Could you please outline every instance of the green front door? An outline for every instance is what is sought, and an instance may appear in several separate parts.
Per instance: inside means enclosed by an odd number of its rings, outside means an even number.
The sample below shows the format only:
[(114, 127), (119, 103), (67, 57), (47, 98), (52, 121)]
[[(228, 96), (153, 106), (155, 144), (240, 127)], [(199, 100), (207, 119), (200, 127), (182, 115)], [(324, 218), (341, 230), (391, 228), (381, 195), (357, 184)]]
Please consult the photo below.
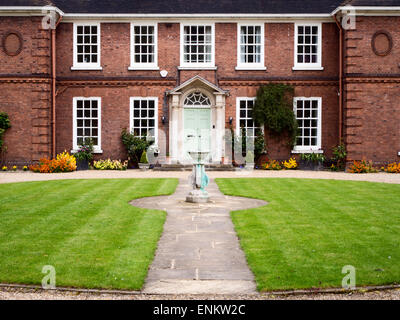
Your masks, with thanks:
[(186, 159), (191, 159), (188, 154), (188, 152), (193, 151), (211, 151), (210, 139), (211, 127), (211, 108), (184, 108), (184, 150)]

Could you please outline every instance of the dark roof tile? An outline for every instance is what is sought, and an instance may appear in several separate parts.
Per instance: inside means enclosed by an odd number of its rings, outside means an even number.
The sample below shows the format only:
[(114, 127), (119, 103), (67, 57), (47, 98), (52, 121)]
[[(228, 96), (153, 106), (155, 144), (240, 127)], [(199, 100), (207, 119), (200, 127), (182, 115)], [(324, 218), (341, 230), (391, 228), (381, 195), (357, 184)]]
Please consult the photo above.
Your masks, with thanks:
[(51, 4), (57, 7), (66, 13), (119, 14), (325, 14), (330, 13), (335, 10), (338, 6), (345, 4), (350, 4), (354, 6), (400, 6), (400, 0), (196, 0), (86, 0), (0, 0), (0, 6), (41, 6)]

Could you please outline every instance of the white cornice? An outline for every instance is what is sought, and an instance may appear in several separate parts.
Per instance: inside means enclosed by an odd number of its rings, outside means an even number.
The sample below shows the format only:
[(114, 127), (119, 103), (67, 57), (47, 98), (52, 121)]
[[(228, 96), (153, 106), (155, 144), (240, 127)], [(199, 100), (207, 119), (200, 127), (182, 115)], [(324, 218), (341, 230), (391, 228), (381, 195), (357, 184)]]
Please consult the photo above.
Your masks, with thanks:
[(39, 15), (43, 15), (50, 11), (54, 11), (64, 17), (65, 22), (83, 19), (90, 20), (119, 21), (133, 19), (156, 19), (166, 21), (192, 19), (200, 19), (228, 21), (239, 21), (243, 19), (252, 20), (266, 20), (266, 22), (272, 22), (276, 21), (285, 22), (289, 22), (296, 20), (317, 19), (323, 21), (330, 21), (329, 18), (344, 10), (351, 8), (355, 9), (357, 15), (382, 16), (396, 16), (400, 15), (400, 6), (389, 6), (385, 7), (373, 6), (359, 6), (355, 7), (349, 6), (341, 6), (337, 8), (330, 14), (241, 14), (154, 14), (106, 14), (72, 13), (65, 13), (57, 7), (51, 6), (0, 6), (0, 16)]
[(352, 9), (356, 10), (356, 14), (358, 15), (371, 16), (377, 16), (379, 15), (384, 16), (388, 16), (392, 15), (396, 16), (400, 14), (400, 6), (383, 7), (377, 6), (341, 6), (337, 8), (331, 13), (332, 16), (342, 11), (346, 11), (350, 9)]
[(46, 15), (49, 11), (53, 11), (57, 13), (62, 17), (65, 13), (56, 7), (52, 6), (0, 6), (0, 16), (41, 16)]

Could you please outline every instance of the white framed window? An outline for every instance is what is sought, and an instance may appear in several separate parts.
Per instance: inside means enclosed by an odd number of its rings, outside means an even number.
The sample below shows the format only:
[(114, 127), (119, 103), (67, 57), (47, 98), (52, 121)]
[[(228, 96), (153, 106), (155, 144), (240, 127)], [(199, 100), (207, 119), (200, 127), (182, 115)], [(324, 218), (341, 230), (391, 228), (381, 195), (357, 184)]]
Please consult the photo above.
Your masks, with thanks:
[(92, 139), (94, 146), (94, 152), (102, 152), (101, 147), (101, 98), (97, 97), (91, 97), (87, 98), (83, 97), (73, 97), (73, 151), (77, 151), (82, 144), (89, 138)]
[(74, 23), (73, 42), (73, 65), (72, 70), (101, 70), (100, 59), (100, 37), (101, 33), (100, 28), (100, 23)]
[(264, 24), (238, 24), (237, 32), (238, 36), (237, 53), (237, 65), (236, 70), (266, 70), (264, 63), (265, 50), (264, 49)]
[(262, 128), (256, 125), (253, 119), (253, 107), (256, 99), (249, 97), (238, 97), (236, 103), (236, 134), (241, 137), (244, 132), (246, 137), (253, 138), (257, 137), (260, 132), (262, 132)]
[(181, 24), (181, 41), (180, 68), (203, 68), (205, 69), (210, 68), (215, 68), (215, 28), (214, 24)]
[(316, 152), (321, 151), (321, 137), (322, 109), (322, 98), (318, 97), (313, 97), (309, 98), (303, 97), (296, 97), (294, 100), (294, 111), (298, 124), (298, 131), (294, 151), (301, 152)]
[(307, 23), (303, 24), (297, 23), (295, 25), (295, 49), (294, 66), (293, 70), (323, 70), (322, 63), (322, 23)]
[(130, 97), (130, 131), (136, 136), (144, 138), (153, 138), (156, 145), (158, 140), (158, 97)]
[(131, 63), (130, 70), (145, 69), (153, 69), (158, 70), (158, 46), (157, 48), (158, 41), (157, 36), (157, 23), (131, 23)]

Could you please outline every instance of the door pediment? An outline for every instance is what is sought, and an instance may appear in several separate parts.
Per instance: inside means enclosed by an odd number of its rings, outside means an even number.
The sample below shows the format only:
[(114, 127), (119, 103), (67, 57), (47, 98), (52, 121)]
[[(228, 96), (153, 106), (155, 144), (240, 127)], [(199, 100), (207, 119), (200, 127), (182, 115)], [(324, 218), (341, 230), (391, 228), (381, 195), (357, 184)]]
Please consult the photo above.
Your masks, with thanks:
[(198, 75), (197, 75), (186, 81), (180, 85), (171, 90), (167, 91), (167, 94), (170, 95), (180, 94), (183, 92), (187, 91), (188, 89), (198, 87), (196, 88), (201, 88), (218, 95), (229, 95), (229, 92), (220, 88), (214, 84), (205, 79)]

